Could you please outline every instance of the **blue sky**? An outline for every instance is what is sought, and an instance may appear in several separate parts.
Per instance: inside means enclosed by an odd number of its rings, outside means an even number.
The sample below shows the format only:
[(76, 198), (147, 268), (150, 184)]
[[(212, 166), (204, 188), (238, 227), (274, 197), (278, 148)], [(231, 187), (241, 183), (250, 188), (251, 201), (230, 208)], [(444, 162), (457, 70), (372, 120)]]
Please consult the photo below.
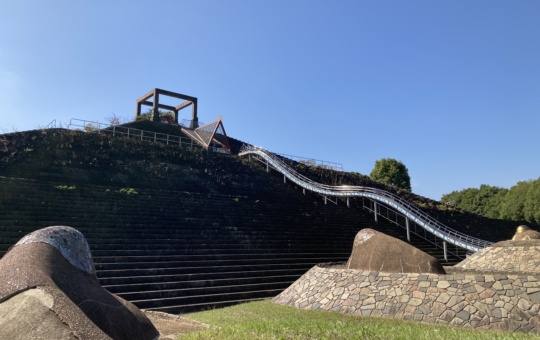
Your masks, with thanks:
[(54, 119), (67, 123), (72, 118), (104, 121), (110, 114), (133, 118), (136, 98), (156, 87), (199, 97), (199, 119), (206, 123), (222, 115), (228, 135), (277, 152), (343, 163), (346, 170), (369, 174), (376, 160), (391, 157), (402, 161), (409, 169), (414, 192), (435, 199), (448, 192), (486, 184), (509, 187), (520, 180), (535, 179), (540, 176), (540, 38), (539, 1), (250, 1), (27, 1), (0, 2), (0, 127), (6, 130), (26, 130), (45, 125)]

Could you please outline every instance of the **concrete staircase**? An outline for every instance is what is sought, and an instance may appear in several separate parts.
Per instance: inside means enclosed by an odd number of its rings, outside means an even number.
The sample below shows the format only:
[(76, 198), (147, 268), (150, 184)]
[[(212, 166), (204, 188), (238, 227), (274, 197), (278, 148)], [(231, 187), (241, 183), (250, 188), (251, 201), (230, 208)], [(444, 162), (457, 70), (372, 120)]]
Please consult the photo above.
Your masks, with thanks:
[[(370, 214), (355, 207), (314, 205), (313, 197), (305, 197), (291, 188), (284, 187), (272, 197), (243, 197), (243, 202), (227, 195), (190, 194), (182, 192), (134, 188), (139, 195), (126, 195), (109, 191), (101, 185), (75, 183), (76, 189), (57, 189), (51, 181), (1, 178), (0, 208), (3, 213), (0, 219), (0, 250), (2, 254), (23, 236), (33, 230), (52, 225), (69, 225), (81, 231), (90, 243), (99, 280), (106, 289), (134, 303), (141, 308), (178, 313), (275, 296), (317, 263), (347, 261), (355, 233), (367, 225), (404, 240), (404, 231), (382, 221), (375, 225)], [(441, 258), (442, 254), (428, 244), (415, 239), (413, 244)], [(152, 206), (157, 201), (163, 204)]]

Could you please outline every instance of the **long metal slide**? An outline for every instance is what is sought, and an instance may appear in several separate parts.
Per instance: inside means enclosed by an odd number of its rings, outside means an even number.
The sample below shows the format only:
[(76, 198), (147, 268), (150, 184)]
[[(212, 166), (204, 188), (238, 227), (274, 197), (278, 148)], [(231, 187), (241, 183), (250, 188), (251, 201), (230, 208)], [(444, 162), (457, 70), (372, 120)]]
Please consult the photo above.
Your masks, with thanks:
[[(325, 185), (312, 180), (295, 171), (276, 155), (259, 147), (244, 144), (238, 156), (249, 156), (267, 165), (267, 171), (271, 167), (284, 175), (284, 181), (289, 180), (306, 190), (316, 193), (324, 197), (325, 201), (334, 197), (337, 205), (337, 198), (345, 199), (349, 207), (349, 198), (366, 198), (372, 202), (371, 209), (375, 215), (375, 219), (379, 215), (385, 217), (382, 213), (382, 207), (404, 218), (403, 223), (391, 220), (406, 230), (409, 241), (411, 232), (427, 240), (443, 250), (446, 260), (448, 251), (461, 258), (465, 257), (457, 251), (453, 252), (448, 250), (447, 243), (464, 250), (468, 253), (476, 252), (492, 244), (491, 242), (472, 237), (454, 230), (433, 218), (408, 201), (396, 195), (386, 191), (369, 187), (344, 185), (338, 186)], [(423, 229), (423, 232), (416, 232), (416, 225)], [(409, 222), (414, 222), (415, 226), (414, 231)], [(434, 240), (428, 239), (427, 234), (431, 235)]]

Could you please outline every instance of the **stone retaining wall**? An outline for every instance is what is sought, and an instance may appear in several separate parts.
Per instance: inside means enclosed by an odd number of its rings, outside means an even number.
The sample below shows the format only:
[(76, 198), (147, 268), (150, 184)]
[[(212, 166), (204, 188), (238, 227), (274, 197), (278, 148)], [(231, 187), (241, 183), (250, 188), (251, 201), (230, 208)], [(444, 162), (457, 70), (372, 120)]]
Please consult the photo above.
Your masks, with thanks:
[(452, 274), (463, 273), (485, 274), (498, 273), (534, 275), (540, 275), (540, 240), (524, 240), (520, 241), (502, 241), (475, 253), (463, 261), (449, 269)]
[(341, 269), (337, 266), (324, 267), (320, 265), (314, 267), (273, 300), (277, 303), (303, 309), (324, 310), (367, 316), (389, 317), (433, 323), (445, 323), (462, 327), (540, 333), (540, 276), (516, 275), (449, 275), (402, 273), (388, 273)]

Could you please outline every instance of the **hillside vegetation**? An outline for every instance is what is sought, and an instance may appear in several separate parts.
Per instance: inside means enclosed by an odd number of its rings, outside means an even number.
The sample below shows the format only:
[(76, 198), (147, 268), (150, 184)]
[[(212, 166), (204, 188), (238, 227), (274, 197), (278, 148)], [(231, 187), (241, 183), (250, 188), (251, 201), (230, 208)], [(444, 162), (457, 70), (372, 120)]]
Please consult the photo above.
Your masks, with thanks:
[[(175, 165), (183, 165), (189, 172), (181, 172), (188, 176), (203, 173), (211, 180), (204, 184), (206, 190), (212, 191), (222, 186), (227, 182), (242, 187), (251, 185), (244, 174), (237, 174), (229, 168), (224, 168), (223, 157), (237, 158), (237, 156), (223, 156), (201, 150), (192, 151), (159, 144), (149, 148), (152, 142), (121, 138), (114, 138), (108, 135), (60, 129), (30, 131), (0, 135), (0, 171), (5, 175), (16, 177), (20, 174), (35, 173), (32, 177), (37, 179), (47, 176), (47, 168), (52, 165), (73, 169), (82, 168), (95, 169), (97, 175), (102, 171), (121, 169), (129, 169), (129, 177), (106, 182), (105, 178), (98, 177), (91, 179), (96, 183), (101, 182), (111, 187), (145, 186), (165, 182), (172, 187), (180, 180), (173, 176)], [(497, 241), (511, 238), (519, 224), (528, 222), (518, 218), (513, 221), (496, 218), (477, 212), (468, 211), (459, 205), (453, 206), (417, 195), (408, 191), (373, 181), (366, 176), (355, 173), (342, 172), (296, 163), (294, 166), (298, 172), (320, 183), (331, 185), (354, 185), (372, 187), (382, 189), (400, 196), (415, 204), (427, 213), (453, 229), (486, 240)], [(245, 158), (239, 158), (235, 166), (247, 166), (255, 170), (264, 171), (262, 164), (251, 163)], [(141, 180), (139, 170), (153, 172), (153, 178)], [(240, 141), (231, 138), (233, 153), (238, 152)], [(269, 175), (279, 178), (280, 174), (272, 170)], [(202, 183), (194, 184), (194, 192)], [(72, 176), (76, 176), (76, 172), (71, 171)]]
[(481, 184), (480, 188), (469, 188), (458, 191), (454, 191), (441, 197), (441, 202), (454, 206), (460, 209), (491, 218), (512, 220), (517, 221), (525, 221), (535, 224), (540, 224), (540, 176), (537, 180), (521, 181), (509, 189)]

